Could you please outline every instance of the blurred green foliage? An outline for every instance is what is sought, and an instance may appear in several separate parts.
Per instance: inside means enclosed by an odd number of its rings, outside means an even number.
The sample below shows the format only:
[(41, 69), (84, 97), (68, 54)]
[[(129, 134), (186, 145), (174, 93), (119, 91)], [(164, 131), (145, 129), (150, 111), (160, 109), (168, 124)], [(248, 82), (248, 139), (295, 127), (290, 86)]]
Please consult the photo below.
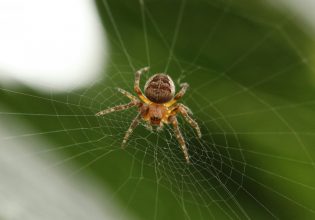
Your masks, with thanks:
[[(30, 124), (57, 147), (51, 151), (65, 154), (69, 161), (75, 161), (80, 169), (73, 172), (91, 172), (105, 185), (112, 190), (112, 199), (118, 200), (126, 209), (125, 216), (130, 212), (141, 219), (250, 219), (313, 219), (315, 210), (314, 139), (315, 107), (313, 64), (310, 59), (314, 46), (314, 41), (289, 14), (272, 9), (261, 2), (196, 0), (192, 1), (146, 0), (142, 9), (138, 0), (97, 0), (96, 3), (107, 34), (110, 51), (108, 66), (104, 71), (104, 80), (96, 83), (85, 89), (65, 94), (53, 95), (40, 94), (27, 88), (15, 91), (1, 90), (0, 101), (13, 112), (20, 112), (24, 114), (10, 116)], [(201, 143), (194, 138), (188, 126), (182, 126), (196, 165), (187, 167), (174, 140), (174, 150), (164, 149), (169, 132), (147, 136), (148, 131), (140, 127), (135, 132), (126, 152), (119, 149), (123, 134), (134, 116), (135, 110), (100, 119), (93, 116), (99, 109), (126, 101), (113, 88), (118, 86), (132, 92), (134, 70), (146, 66), (151, 65), (151, 73), (164, 71), (169, 62), (167, 71), (174, 79), (188, 82), (191, 87), (183, 101), (192, 109), (205, 134)], [(168, 57), (173, 50), (173, 55), (170, 63)], [(227, 184), (220, 185), (218, 179)], [(182, 19), (179, 21), (182, 7)], [(184, 184), (185, 190), (179, 189)]]

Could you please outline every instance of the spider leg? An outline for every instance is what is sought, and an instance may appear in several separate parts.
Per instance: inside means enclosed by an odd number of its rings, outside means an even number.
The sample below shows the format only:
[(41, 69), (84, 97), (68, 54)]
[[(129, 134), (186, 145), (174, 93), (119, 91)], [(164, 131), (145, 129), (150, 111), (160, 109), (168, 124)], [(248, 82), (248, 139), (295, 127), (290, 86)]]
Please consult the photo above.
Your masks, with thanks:
[(183, 104), (179, 103), (179, 105), (180, 105), (187, 111), (188, 115), (193, 115), (193, 113), (190, 108)]
[(140, 88), (140, 80), (141, 76), (143, 73), (148, 71), (149, 69), (149, 67), (146, 67), (141, 69), (137, 71), (136, 71), (135, 75), (134, 90), (142, 101), (146, 103), (150, 103), (150, 101), (145, 97)]
[(181, 147), (185, 157), (187, 163), (190, 164), (190, 161), (187, 146), (186, 148), (186, 144), (183, 136), (180, 130), (178, 125), (178, 121), (176, 117), (177, 116), (170, 116), (169, 121), (173, 126), (175, 133), (177, 139), (180, 144)]
[(117, 88), (117, 90), (125, 96), (129, 98), (130, 100), (134, 101), (138, 100), (138, 98), (134, 96), (130, 93), (120, 88)]
[(139, 113), (134, 119), (132, 122), (125, 135), (122, 143), (122, 148), (124, 148), (125, 144), (126, 144), (128, 139), (132, 133), (133, 131), (139, 123), (141, 119), (141, 113)]
[(184, 83), (180, 84), (181, 89), (180, 90), (176, 95), (175, 94), (174, 100), (178, 100), (183, 97), (187, 90), (189, 86), (189, 84), (187, 83)]
[(192, 113), (188, 107), (180, 103), (175, 106), (173, 112), (180, 112), (184, 118), (195, 130), (199, 138), (203, 137), (202, 136), (200, 128), (198, 124), (189, 114), (193, 114)]
[(180, 85), (181, 89), (180, 90), (174, 97), (171, 101), (165, 104), (167, 108), (168, 107), (169, 107), (176, 103), (179, 99), (183, 97), (187, 90), (189, 86), (189, 84), (187, 83), (183, 83), (181, 84)]
[(101, 111), (97, 113), (96, 112), (96, 116), (100, 116), (110, 113), (117, 111), (120, 111), (125, 110), (134, 106), (138, 105), (138, 102), (134, 101), (129, 102), (131, 103), (115, 106)]

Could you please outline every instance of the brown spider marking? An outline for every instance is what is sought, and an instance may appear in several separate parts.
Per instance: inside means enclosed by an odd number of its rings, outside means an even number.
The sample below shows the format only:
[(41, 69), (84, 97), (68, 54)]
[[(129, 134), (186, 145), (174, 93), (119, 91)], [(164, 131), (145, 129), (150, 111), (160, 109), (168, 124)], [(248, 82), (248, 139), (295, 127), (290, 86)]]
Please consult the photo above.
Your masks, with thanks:
[(172, 80), (168, 75), (160, 73), (161, 74), (156, 74), (151, 77), (147, 82), (145, 85), (144, 92), (145, 90), (145, 96), (151, 101), (159, 104), (164, 103), (170, 101), (173, 97), (175, 92), (175, 88), (174, 84)]
[(183, 136), (179, 128), (178, 122), (176, 117), (179, 112), (184, 118), (195, 130), (199, 138), (201, 138), (201, 132), (198, 123), (191, 117), (192, 113), (188, 107), (180, 103), (176, 104), (179, 99), (183, 97), (189, 85), (186, 82), (180, 85), (181, 89), (175, 96), (175, 86), (173, 80), (167, 74), (161, 73), (153, 75), (146, 83), (144, 88), (145, 94), (143, 94), (139, 86), (142, 73), (146, 72), (150, 69), (146, 67), (136, 71), (135, 75), (134, 90), (140, 99), (139, 99), (123, 89), (118, 88), (118, 91), (131, 100), (128, 104), (120, 105), (107, 109), (101, 111), (96, 114), (96, 116), (101, 116), (116, 111), (121, 111), (136, 106), (138, 107), (138, 115), (135, 117), (127, 131), (122, 143), (123, 148), (129, 137), (140, 122), (142, 120), (146, 121), (149, 126), (156, 126), (162, 130), (163, 124), (172, 124), (177, 139), (183, 152), (187, 163), (190, 163), (190, 160), (187, 147)]

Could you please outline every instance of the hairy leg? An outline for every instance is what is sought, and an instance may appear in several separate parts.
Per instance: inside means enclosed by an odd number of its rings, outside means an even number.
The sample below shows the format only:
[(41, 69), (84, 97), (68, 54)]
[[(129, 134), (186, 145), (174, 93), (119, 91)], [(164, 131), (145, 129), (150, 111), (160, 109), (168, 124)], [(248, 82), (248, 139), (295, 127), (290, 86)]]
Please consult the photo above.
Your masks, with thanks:
[(135, 79), (134, 86), (134, 90), (138, 95), (141, 100), (146, 103), (150, 103), (150, 102), (143, 94), (140, 88), (140, 78), (142, 74), (143, 73), (148, 71), (149, 69), (149, 67), (146, 67), (141, 69), (137, 71), (136, 70)]
[(170, 116), (169, 121), (173, 126), (175, 133), (177, 139), (180, 145), (185, 157), (187, 163), (190, 163), (190, 161), (187, 147), (185, 141), (181, 132), (179, 128), (178, 123), (176, 116)]
[(189, 114), (190, 113), (191, 115), (191, 113), (188, 107), (180, 103), (175, 106), (174, 107), (174, 111), (176, 112), (180, 112), (183, 116), (186, 121), (194, 128), (199, 138), (201, 138), (202, 135), (201, 132), (200, 128), (197, 122), (193, 119), (191, 117)]
[(122, 147), (124, 148), (126, 143), (127, 143), (127, 141), (130, 136), (135, 128), (139, 123), (141, 119), (141, 113), (139, 113), (134, 119), (131, 124), (126, 133), (122, 143)]
[(125, 110), (134, 106), (138, 105), (138, 102), (134, 101), (130, 102), (131, 103), (116, 106), (103, 110), (97, 113), (96, 112), (96, 116), (100, 116), (110, 113), (117, 111), (120, 111)]
[(176, 103), (177, 101), (183, 97), (187, 90), (189, 86), (189, 84), (187, 83), (183, 83), (180, 85), (181, 89), (180, 90), (174, 97), (170, 102), (166, 103), (166, 106), (169, 107)]
[(129, 98), (130, 100), (134, 101), (138, 100), (138, 98), (134, 96), (130, 93), (120, 88), (117, 88), (117, 90), (125, 96)]
[(178, 100), (183, 97), (187, 90), (189, 86), (189, 84), (187, 83), (182, 83), (180, 86), (181, 88), (179, 92), (175, 95), (174, 99), (177, 100)]

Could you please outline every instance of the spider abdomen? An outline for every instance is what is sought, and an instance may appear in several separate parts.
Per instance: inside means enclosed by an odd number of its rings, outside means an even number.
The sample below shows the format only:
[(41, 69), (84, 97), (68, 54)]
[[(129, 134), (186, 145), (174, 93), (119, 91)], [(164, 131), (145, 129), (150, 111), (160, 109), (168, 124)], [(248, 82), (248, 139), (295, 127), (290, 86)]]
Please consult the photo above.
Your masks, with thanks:
[(174, 83), (173, 81), (168, 75), (164, 74), (155, 74), (148, 80), (145, 86), (145, 94), (147, 98), (151, 101), (155, 103), (160, 103), (158, 104), (164, 103), (169, 101), (174, 97), (175, 89)]

